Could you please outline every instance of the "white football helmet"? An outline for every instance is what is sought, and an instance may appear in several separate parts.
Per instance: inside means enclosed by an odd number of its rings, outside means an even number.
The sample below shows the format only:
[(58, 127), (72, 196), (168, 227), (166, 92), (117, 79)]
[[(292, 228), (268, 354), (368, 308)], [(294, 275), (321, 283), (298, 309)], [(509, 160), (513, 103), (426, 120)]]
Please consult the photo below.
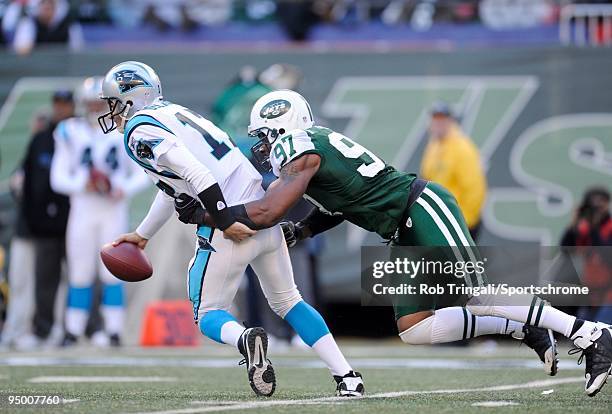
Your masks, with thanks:
[(98, 117), (104, 113), (104, 104), (100, 99), (102, 92), (102, 86), (103, 78), (99, 76), (95, 77), (86, 78), (76, 92), (75, 100), (77, 104), (77, 108), (78, 114), (84, 117), (93, 124), (97, 121)]
[[(109, 112), (99, 117), (98, 121), (105, 134), (117, 128), (121, 132), (129, 119), (138, 111), (151, 104), (156, 100), (162, 98), (162, 90), (159, 78), (155, 71), (144, 63), (133, 61), (129, 61), (118, 64), (109, 70), (103, 80), (101, 98), (107, 101), (109, 108)], [(118, 122), (115, 122), (115, 117), (118, 117)]]
[(249, 136), (260, 138), (251, 150), (257, 162), (267, 167), (269, 166), (269, 155), (272, 143), (279, 137), (295, 129), (308, 129), (315, 124), (310, 106), (303, 96), (293, 90), (279, 90), (268, 93), (257, 100), (252, 109), (248, 129)]

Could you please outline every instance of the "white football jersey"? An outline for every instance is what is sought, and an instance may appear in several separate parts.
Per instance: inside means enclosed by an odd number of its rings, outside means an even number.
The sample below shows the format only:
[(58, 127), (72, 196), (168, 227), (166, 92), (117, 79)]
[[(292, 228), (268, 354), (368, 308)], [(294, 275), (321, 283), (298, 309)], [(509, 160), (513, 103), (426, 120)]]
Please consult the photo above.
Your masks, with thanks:
[(143, 189), (146, 184), (146, 179), (140, 170), (135, 167), (123, 149), (123, 136), (119, 133), (104, 134), (97, 125), (93, 125), (84, 118), (76, 117), (60, 122), (54, 132), (55, 146), (51, 172), (51, 183), (55, 191), (72, 196), (87, 193), (86, 187), (92, 169), (96, 169), (109, 177), (112, 188), (120, 189), (127, 197)]
[[(241, 204), (261, 198), (264, 192), (261, 186), (262, 177), (249, 161), (234, 144), (228, 135), (205, 118), (185, 107), (165, 101), (159, 101), (136, 113), (125, 126), (124, 138), (127, 150), (131, 158), (144, 169), (155, 182), (161, 181), (166, 187), (165, 192), (173, 197), (184, 192), (194, 198), (216, 181), (219, 185), (229, 206)], [(195, 163), (198, 175), (209, 174), (208, 180), (193, 176)]]

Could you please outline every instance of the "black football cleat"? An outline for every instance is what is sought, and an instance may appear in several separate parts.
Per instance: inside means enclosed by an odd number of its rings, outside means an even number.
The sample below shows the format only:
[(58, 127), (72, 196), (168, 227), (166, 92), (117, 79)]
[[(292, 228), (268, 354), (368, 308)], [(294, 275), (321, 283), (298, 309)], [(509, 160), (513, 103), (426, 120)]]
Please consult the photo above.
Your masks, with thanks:
[(62, 338), (61, 346), (64, 347), (69, 347), (76, 346), (78, 342), (78, 338), (74, 335), (68, 332), (66, 332), (63, 339)]
[(120, 347), (122, 346), (121, 337), (117, 334), (113, 334), (109, 336), (109, 343), (111, 347)]
[(337, 384), (336, 393), (337, 396), (346, 397), (359, 397), (363, 396), (365, 391), (362, 377), (360, 373), (354, 371), (350, 371), (349, 373), (343, 376), (333, 376)]
[(586, 359), (585, 376), (585, 393), (591, 397), (595, 396), (604, 386), (608, 378), (612, 373), (612, 339), (611, 328), (598, 323), (591, 333), (588, 338), (580, 337), (574, 340), (576, 347), (570, 350), (569, 354), (581, 353), (577, 364), (581, 364), (583, 359)]
[(246, 329), (239, 338), (238, 345), (239, 350), (244, 358), (239, 364), (246, 364), (250, 386), (257, 396), (271, 397), (274, 392), (276, 387), (276, 379), (274, 369), (271, 363), (267, 358), (268, 337), (264, 329), (260, 327), (255, 327)]
[(551, 376), (555, 376), (558, 370), (557, 345), (552, 330), (525, 325), (524, 325), (522, 330), (523, 334), (522, 342), (527, 346), (535, 351), (542, 362), (547, 375)]

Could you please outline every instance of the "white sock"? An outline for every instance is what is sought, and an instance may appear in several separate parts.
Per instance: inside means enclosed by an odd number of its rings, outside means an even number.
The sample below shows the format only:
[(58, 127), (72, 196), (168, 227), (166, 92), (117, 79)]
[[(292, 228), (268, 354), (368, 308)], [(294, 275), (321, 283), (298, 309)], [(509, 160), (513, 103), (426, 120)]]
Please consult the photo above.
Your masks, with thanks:
[(440, 309), (435, 311), (432, 327), (431, 343), (443, 343), (472, 338), (485, 335), (504, 334), (510, 334), (515, 331), (522, 331), (522, 324), (503, 318), (488, 316), (476, 316), (470, 313), (466, 308), (458, 307), (451, 307)]
[(89, 315), (89, 312), (83, 309), (69, 307), (66, 309), (65, 318), (65, 327), (67, 332), (77, 337), (81, 337), (84, 333)]
[(467, 307), (474, 313), (480, 315), (489, 315), (501, 317), (517, 321), (522, 322), (528, 325), (552, 330), (569, 338), (576, 318), (552, 307), (536, 296), (525, 296), (529, 300), (523, 303), (532, 303), (528, 306), (508, 303), (510, 299), (503, 297), (490, 296), (473, 297)]
[(246, 328), (234, 320), (231, 320), (222, 325), (220, 337), (223, 343), (237, 347), (239, 338)]
[(547, 329), (551, 329), (569, 338), (575, 321), (576, 321), (576, 317), (567, 314), (557, 309), (550, 306), (544, 306), (541, 319), (539, 326)]
[(446, 343), (486, 335), (500, 334), (505, 335), (510, 335), (516, 332), (522, 332), (522, 328), (523, 324), (503, 318), (488, 316), (476, 316), (471, 314), (467, 309), (460, 307), (450, 307), (437, 310), (433, 315), (399, 334), (404, 342), (415, 345), (424, 344)]
[(333, 375), (344, 376), (352, 369), (337, 345), (331, 333), (328, 333), (316, 341), (311, 347), (326, 364)]
[(102, 306), (101, 310), (104, 320), (105, 331), (110, 335), (116, 334), (120, 334), (123, 332), (124, 316), (124, 308), (121, 306)]

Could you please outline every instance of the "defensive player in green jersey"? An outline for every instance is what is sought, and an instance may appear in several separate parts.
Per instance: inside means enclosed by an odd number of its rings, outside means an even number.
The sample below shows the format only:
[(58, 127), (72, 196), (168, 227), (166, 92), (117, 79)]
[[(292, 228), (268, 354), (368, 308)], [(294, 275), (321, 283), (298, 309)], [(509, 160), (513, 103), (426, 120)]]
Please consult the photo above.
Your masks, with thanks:
[[(231, 207), (242, 222), (254, 229), (267, 228), (281, 221), (286, 212), (303, 196), (318, 207), (313, 214), (297, 223), (283, 224), (286, 240), (290, 246), (300, 239), (320, 233), (346, 220), (400, 246), (445, 246), (457, 252), (457, 261), (473, 261), (478, 252), (470, 236), (464, 219), (453, 197), (441, 186), (418, 179), (415, 175), (397, 171), (367, 149), (341, 134), (326, 128), (315, 126), (311, 108), (304, 98), (294, 91), (282, 90), (269, 93), (258, 100), (252, 110), (248, 133), (261, 139), (252, 149), (256, 159), (271, 166), (278, 179), (269, 186), (263, 199)], [(524, 341), (537, 352), (549, 376), (556, 373), (556, 349), (551, 330), (570, 338), (587, 359), (585, 392), (592, 397), (603, 387), (612, 368), (612, 337), (610, 327), (603, 324), (581, 320), (557, 310), (535, 296), (529, 298), (530, 306), (518, 306), (493, 295), (482, 295), (468, 299), (463, 308), (458, 306), (441, 308), (434, 301), (394, 307), (399, 335), (406, 344), (423, 344), (449, 342), (487, 334), (507, 334)]]

